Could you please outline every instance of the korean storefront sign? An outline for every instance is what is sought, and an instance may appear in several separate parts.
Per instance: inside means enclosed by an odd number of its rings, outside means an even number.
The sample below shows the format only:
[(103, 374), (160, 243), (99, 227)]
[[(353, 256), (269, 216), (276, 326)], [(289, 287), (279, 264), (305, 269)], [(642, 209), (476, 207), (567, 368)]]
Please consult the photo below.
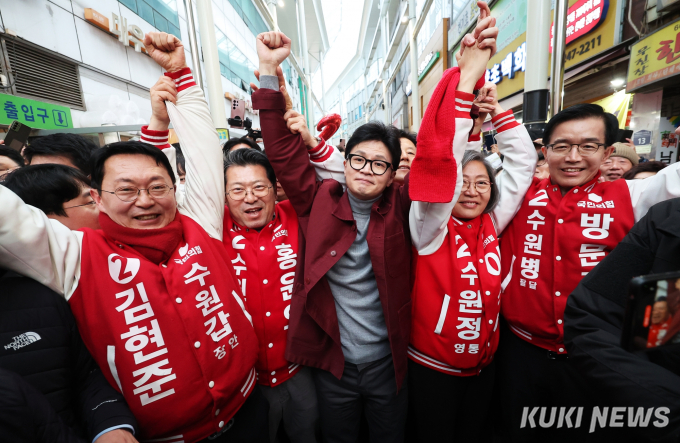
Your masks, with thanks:
[[(609, 4), (609, 0), (580, 0), (568, 8), (567, 17), (566, 40), (566, 46), (575, 40), (595, 30), (605, 19), (608, 12)], [(551, 29), (550, 51), (552, 54), (552, 40), (554, 33), (554, 20)]]
[(418, 74), (418, 81), (420, 82), (424, 78), (440, 57), (440, 53), (438, 50), (437, 52), (431, 51), (421, 63), (419, 67)]
[(450, 43), (449, 52), (453, 46), (467, 31), (474, 22), (476, 22), (479, 11), (476, 0), (468, 0), (468, 1), (457, 16), (453, 20), (449, 32), (449, 41)]
[(628, 69), (627, 92), (632, 92), (642, 87), (680, 74), (680, 21), (675, 21), (634, 44), (631, 49), (631, 56)]
[(67, 107), (52, 104), (43, 102), (5, 94), (0, 94), (0, 124), (7, 125), (16, 120), (33, 128), (47, 129), (73, 128), (72, 122), (71, 110)]
[[(569, 68), (593, 57), (619, 43), (620, 37), (617, 22), (617, 12), (621, 5), (620, 0), (570, 0), (568, 16), (571, 20), (570, 25), (572, 29), (567, 41), (564, 67)], [(492, 10), (492, 15), (496, 16), (499, 29), (498, 52), (487, 64), (487, 79), (497, 84), (499, 100), (524, 90), (524, 77), (526, 49), (526, 21), (516, 17), (515, 9), (505, 6), (513, 0), (500, 0)], [(509, 43), (504, 35), (517, 37)]]
[(143, 44), (144, 34), (139, 26), (132, 24), (128, 24), (127, 19), (112, 12), (110, 19), (104, 15), (91, 8), (85, 8), (85, 20), (112, 35), (116, 37), (120, 42), (126, 46), (133, 46), (136, 52), (146, 52)]

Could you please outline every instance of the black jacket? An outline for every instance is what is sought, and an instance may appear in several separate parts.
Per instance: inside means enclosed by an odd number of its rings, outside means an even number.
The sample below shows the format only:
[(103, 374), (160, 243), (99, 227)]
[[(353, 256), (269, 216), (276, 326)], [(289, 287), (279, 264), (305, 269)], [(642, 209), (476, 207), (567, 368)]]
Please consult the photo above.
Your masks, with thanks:
[(669, 441), (678, 442), (680, 438), (680, 378), (677, 363), (680, 356), (680, 347), (676, 345), (640, 353), (629, 353), (621, 347), (622, 327), (630, 280), (636, 276), (680, 270), (680, 199), (673, 199), (654, 205), (614, 250), (592, 271), (581, 282), (569, 299), (566, 307), (564, 335), (570, 358), (586, 375), (594, 388), (600, 392), (599, 406), (619, 406), (653, 408), (669, 407), (667, 426), (658, 427), (651, 423), (645, 428), (626, 427), (626, 435), (634, 441)]
[(0, 443), (89, 443), (79, 437), (73, 429), (65, 425), (43, 394), (39, 392), (18, 374), (0, 368)]
[[(102, 431), (114, 426), (128, 424), (137, 429), (137, 424), (122, 395), (111, 387), (87, 350), (79, 334), (74, 318), (66, 301), (48, 288), (28, 278), (8, 272), (0, 280), (0, 367), (18, 374), (45, 396), (62, 421), (90, 442)], [(0, 406), (6, 400), (0, 395)]]

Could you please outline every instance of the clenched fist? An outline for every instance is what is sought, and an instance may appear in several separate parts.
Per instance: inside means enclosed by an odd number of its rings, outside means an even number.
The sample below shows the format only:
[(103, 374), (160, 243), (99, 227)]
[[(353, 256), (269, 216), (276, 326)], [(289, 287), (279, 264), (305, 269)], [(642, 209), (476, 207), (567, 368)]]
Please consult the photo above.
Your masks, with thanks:
[(178, 38), (170, 34), (163, 32), (150, 32), (145, 35), (144, 44), (148, 54), (164, 69), (168, 72), (175, 72), (187, 67), (185, 59), (185, 54), (183, 45)]
[(287, 58), (290, 53), (291, 47), (291, 39), (281, 32), (270, 31), (258, 35), (256, 40), (257, 46), (257, 50), (259, 61), (259, 73), (262, 75), (277, 75), (276, 68)]

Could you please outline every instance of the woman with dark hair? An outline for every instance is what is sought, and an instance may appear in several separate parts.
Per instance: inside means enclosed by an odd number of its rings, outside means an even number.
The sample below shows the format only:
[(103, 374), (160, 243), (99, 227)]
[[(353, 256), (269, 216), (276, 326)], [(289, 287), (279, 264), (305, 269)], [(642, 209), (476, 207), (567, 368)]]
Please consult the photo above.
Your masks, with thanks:
[[(432, 199), (413, 202), (410, 215), (411, 236), (416, 250), (412, 296), (412, 328), (408, 351), (409, 401), (417, 442), (446, 441), (480, 441), (490, 405), (495, 373), (492, 361), (498, 342), (501, 284), (499, 236), (517, 211), (532, 180), (536, 163), (536, 151), (526, 129), (515, 120), (512, 111), (505, 112), (497, 102), (495, 85), (486, 83), (477, 98), (459, 86), (456, 95), (455, 133), (453, 147), (457, 168), (455, 192), (452, 201), (445, 203)], [(487, 113), (491, 113), (500, 151), (505, 155), (504, 170), (497, 175), (480, 150), (479, 131)], [(447, 185), (447, 177), (418, 168), (419, 158), (424, 154), (430, 164), (439, 161), (428, 152), (432, 148), (422, 139), (410, 177), (411, 190), (420, 181), (433, 190)], [(474, 124), (469, 112), (474, 101), (480, 111), (472, 136), (467, 137)], [(427, 226), (436, 228), (425, 231)]]
[(626, 180), (633, 180), (644, 179), (655, 175), (669, 165), (659, 161), (647, 161), (649, 162), (640, 163), (629, 170), (623, 174), (622, 178)]

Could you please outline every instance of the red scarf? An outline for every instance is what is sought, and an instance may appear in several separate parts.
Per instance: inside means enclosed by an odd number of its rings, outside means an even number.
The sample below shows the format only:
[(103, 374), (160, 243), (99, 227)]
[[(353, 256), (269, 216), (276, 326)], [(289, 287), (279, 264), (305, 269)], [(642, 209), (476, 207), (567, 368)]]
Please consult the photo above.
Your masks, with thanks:
[(105, 235), (115, 242), (121, 243), (132, 248), (147, 259), (155, 264), (159, 264), (168, 260), (177, 247), (182, 238), (182, 225), (177, 212), (175, 218), (167, 226), (156, 229), (143, 230), (125, 227), (114, 222), (107, 214), (100, 212), (99, 217), (100, 226)]

